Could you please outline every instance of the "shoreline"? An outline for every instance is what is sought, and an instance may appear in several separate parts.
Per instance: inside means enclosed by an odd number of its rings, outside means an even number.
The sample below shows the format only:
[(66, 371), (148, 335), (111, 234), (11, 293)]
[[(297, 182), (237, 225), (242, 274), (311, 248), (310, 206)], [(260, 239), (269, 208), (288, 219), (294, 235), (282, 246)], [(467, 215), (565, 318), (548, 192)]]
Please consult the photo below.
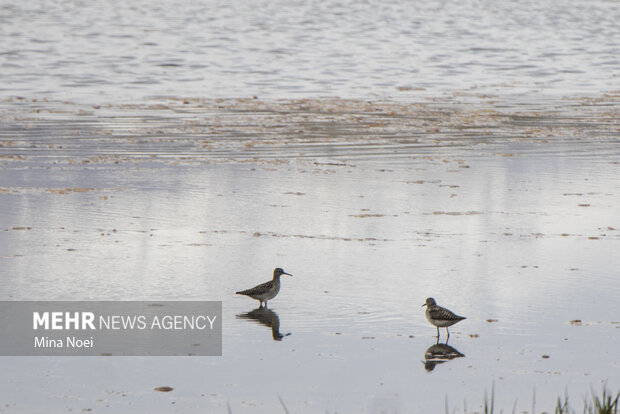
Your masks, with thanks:
[(620, 92), (593, 97), (570, 98), (555, 102), (511, 105), (494, 96), (473, 94), (430, 99), (423, 102), (406, 104), (402, 102), (335, 99), (302, 99), (271, 101), (256, 99), (206, 99), (175, 98), (148, 103), (93, 105), (88, 106), (47, 100), (7, 98), (0, 103), (1, 134), (0, 159), (5, 162), (37, 161), (46, 163), (55, 158), (61, 163), (114, 163), (147, 161), (176, 162), (244, 162), (293, 159), (346, 162), (368, 158), (377, 160), (404, 157), (488, 155), (507, 157), (526, 155), (561, 156), (591, 154), (613, 154), (619, 140), (617, 119), (620, 119)]

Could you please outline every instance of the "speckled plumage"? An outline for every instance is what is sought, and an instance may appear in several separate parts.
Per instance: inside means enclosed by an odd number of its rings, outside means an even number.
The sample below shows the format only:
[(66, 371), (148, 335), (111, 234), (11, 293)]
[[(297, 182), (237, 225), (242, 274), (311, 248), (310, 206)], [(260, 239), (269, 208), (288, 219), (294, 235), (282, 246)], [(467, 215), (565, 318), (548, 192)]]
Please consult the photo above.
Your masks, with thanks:
[(423, 306), (427, 306), (426, 313), (426, 317), (430, 323), (437, 327), (437, 333), (439, 338), (439, 327), (446, 327), (447, 332), (449, 338), (449, 332), (448, 327), (453, 325), (462, 320), (467, 318), (457, 315), (451, 311), (436, 304), (435, 298), (427, 298), (426, 302)]
[(267, 301), (273, 299), (279, 292), (281, 284), (280, 281), (280, 275), (285, 274), (291, 276), (291, 274), (287, 273), (281, 268), (276, 268), (274, 271), (272, 280), (258, 285), (252, 288), (245, 290), (236, 292), (236, 294), (244, 295), (260, 301), (260, 306), (267, 305)]

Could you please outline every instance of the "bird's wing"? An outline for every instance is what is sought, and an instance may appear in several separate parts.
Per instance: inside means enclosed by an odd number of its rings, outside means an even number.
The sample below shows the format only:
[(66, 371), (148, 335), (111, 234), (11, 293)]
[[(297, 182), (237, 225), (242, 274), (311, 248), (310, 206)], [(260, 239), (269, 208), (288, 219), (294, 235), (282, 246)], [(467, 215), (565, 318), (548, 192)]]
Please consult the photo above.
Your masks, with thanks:
[(252, 288), (242, 291), (236, 292), (237, 294), (246, 295), (250, 296), (253, 295), (261, 294), (266, 292), (271, 288), (272, 282), (273, 281), (269, 281), (264, 283), (263, 283), (256, 286)]
[(438, 306), (429, 309), (429, 314), (432, 319), (441, 320), (457, 320), (466, 319), (463, 317), (455, 314), (449, 310)]

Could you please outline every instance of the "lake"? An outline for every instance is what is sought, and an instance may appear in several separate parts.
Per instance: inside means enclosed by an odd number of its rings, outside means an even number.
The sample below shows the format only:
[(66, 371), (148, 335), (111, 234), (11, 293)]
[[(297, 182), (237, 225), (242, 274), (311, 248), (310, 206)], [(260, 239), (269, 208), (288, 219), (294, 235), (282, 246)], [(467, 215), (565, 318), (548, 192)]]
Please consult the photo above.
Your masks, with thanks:
[[(618, 251), (620, 222), (617, 215), (619, 152), (616, 122), (618, 95), (595, 100), (572, 99), (552, 105), (526, 104), (515, 106), (473, 96), (406, 105), (393, 102), (310, 99), (292, 101), (164, 99), (155, 104), (109, 105), (96, 109), (66, 102), (6, 100), (1, 108), (11, 117), (3, 126), (1, 189), (2, 300), (222, 300), (224, 314), (223, 357), (38, 357), (2, 358), (4, 385), (1, 392), (5, 412), (58, 412), (88, 410), (107, 412), (200, 411), (269, 412), (339, 412), (446, 412), (480, 412), (485, 395), (494, 387), (496, 403), (506, 409), (549, 411), (566, 391), (573, 402), (605, 382), (612, 390), (620, 387)], [(429, 296), (468, 319), (452, 327), (448, 346), (436, 346), (436, 329), (426, 321), (422, 305)], [(258, 302), (233, 293), (268, 280), (277, 265), (295, 276), (283, 276), (281, 293), (269, 303), (269, 310), (257, 310)], [(162, 385), (175, 388), (166, 394), (153, 390)], [(447, 342), (443, 328), (439, 344)]]
[[(620, 390), (620, 262), (620, 131), (620, 3), (608, 0), (489, 1), (279, 1), (108, 1), (100, 2), (39, 0), (0, 3), (0, 300), (210, 300), (223, 302), (223, 356), (213, 357), (1, 357), (0, 413), (111, 412), (476, 413), (494, 388), (496, 407), (508, 412), (550, 412), (565, 393), (578, 413), (589, 390)], [(269, 280), (275, 267), (286, 269), (279, 295), (262, 310), (254, 300), (233, 293)], [(428, 296), (466, 318), (438, 338), (422, 307)]]

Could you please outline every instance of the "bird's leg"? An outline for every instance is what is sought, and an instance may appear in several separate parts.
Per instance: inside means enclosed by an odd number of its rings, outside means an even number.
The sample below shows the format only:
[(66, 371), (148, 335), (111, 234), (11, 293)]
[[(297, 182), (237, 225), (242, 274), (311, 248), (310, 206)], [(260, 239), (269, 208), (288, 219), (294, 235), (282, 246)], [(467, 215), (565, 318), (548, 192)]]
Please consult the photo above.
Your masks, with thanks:
[(259, 308), (262, 308), (263, 306), (263, 301), (260, 301), (260, 305)]
[(450, 336), (448, 327), (446, 327), (447, 333), (447, 339), (449, 339), (449, 335)]
[(436, 329), (437, 327), (437, 337), (439, 340), (440, 334), (439, 327), (437, 325)]

